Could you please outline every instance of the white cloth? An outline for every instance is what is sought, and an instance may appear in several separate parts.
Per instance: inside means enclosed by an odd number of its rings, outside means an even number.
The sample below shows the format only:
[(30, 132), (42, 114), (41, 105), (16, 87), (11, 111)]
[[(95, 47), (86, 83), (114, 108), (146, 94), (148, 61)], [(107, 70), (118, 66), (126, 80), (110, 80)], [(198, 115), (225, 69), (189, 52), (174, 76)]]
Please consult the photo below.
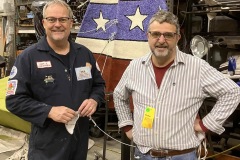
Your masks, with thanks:
[(70, 134), (74, 134), (73, 133), (75, 126), (76, 123), (79, 117), (79, 114), (77, 114), (73, 119), (66, 124), (65, 125), (65, 126), (67, 130)]

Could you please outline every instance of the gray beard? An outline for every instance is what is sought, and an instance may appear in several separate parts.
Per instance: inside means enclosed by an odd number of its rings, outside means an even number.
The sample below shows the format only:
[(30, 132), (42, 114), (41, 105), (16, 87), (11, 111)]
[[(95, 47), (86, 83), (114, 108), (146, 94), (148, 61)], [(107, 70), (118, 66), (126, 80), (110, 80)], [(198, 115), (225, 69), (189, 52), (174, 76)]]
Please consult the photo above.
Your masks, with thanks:
[(163, 52), (155, 52), (153, 49), (152, 52), (155, 56), (156, 57), (165, 57), (169, 55), (170, 52), (171, 51), (167, 50)]

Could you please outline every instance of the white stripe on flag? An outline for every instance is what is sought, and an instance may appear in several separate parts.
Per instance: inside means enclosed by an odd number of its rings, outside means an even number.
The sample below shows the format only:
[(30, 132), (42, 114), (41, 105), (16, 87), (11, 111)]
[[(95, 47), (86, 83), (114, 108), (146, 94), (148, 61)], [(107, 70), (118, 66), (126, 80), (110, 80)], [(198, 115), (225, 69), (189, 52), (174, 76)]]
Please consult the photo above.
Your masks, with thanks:
[(112, 56), (113, 58), (130, 59), (138, 58), (150, 52), (149, 45), (148, 47), (148, 42), (132, 41), (127, 41), (119, 40), (109, 41), (109, 44), (107, 40), (96, 39), (84, 38), (79, 38), (77, 37), (75, 42), (83, 45), (90, 49), (93, 53), (103, 53), (101, 54)]

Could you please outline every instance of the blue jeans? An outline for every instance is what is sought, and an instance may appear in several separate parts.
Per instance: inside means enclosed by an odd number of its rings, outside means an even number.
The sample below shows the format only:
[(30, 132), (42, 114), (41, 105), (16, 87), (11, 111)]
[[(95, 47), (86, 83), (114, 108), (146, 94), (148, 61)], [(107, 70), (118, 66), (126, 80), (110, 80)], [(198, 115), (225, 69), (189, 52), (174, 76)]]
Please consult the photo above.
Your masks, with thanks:
[(145, 154), (141, 153), (137, 147), (135, 148), (134, 159), (137, 160), (197, 160), (197, 156), (196, 151), (191, 152), (184, 154), (174, 156), (170, 156), (161, 158), (155, 158), (150, 156), (152, 155), (148, 154)]

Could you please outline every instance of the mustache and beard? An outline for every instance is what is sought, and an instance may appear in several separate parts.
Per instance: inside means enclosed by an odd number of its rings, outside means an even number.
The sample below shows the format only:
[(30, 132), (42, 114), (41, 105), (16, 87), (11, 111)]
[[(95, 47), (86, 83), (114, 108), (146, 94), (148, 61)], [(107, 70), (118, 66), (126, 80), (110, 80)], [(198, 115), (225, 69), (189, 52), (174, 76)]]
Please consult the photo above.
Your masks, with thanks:
[(171, 50), (170, 50), (168, 45), (166, 44), (162, 44), (158, 43), (154, 46), (155, 47), (151, 49), (152, 52), (155, 56), (161, 58), (159, 57), (164, 57), (168, 56), (171, 52)]

